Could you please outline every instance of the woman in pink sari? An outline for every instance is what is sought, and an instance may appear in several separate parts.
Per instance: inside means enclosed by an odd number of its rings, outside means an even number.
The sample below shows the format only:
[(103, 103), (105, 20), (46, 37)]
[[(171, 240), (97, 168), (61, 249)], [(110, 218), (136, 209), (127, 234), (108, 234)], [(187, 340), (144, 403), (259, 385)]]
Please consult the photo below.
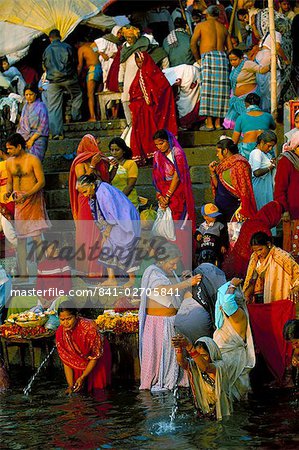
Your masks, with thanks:
[(101, 241), (100, 233), (94, 222), (87, 198), (80, 194), (76, 188), (77, 179), (84, 174), (88, 175), (92, 173), (98, 174), (102, 180), (109, 183), (110, 179), (109, 172), (109, 167), (110, 163), (109, 159), (104, 157), (98, 147), (98, 143), (94, 136), (87, 134), (82, 139), (77, 150), (77, 156), (74, 160), (70, 169), (69, 186), (70, 201), (73, 217), (76, 224), (76, 254), (78, 255), (76, 259), (76, 268), (79, 274), (91, 277), (102, 276), (103, 272), (102, 266), (97, 261), (101, 249), (97, 248), (96, 254), (92, 255), (92, 248), (97, 241)]
[(82, 390), (85, 384), (89, 393), (98, 389), (102, 389), (111, 383), (111, 356), (109, 344), (105, 337), (101, 335), (95, 323), (91, 320), (80, 317), (70, 301), (64, 301), (58, 309), (58, 314), (60, 321), (60, 325), (56, 332), (56, 343), (59, 356), (63, 364), (66, 379), (68, 386), (66, 393), (78, 392)]
[(157, 131), (153, 137), (157, 150), (154, 155), (153, 170), (153, 182), (156, 189), (156, 193), (159, 204), (162, 208), (170, 207), (173, 220), (183, 220), (187, 219), (192, 221), (192, 228), (195, 232), (196, 224), (194, 196), (193, 195), (189, 168), (186, 156), (182, 148), (173, 134), (167, 130), (163, 129)]
[[(189, 167), (185, 153), (173, 134), (167, 130), (163, 129), (157, 131), (153, 137), (157, 150), (154, 155), (153, 168), (152, 176), (160, 209), (170, 208), (173, 220), (181, 222), (175, 222), (176, 234), (176, 243), (183, 255), (183, 262), (186, 269), (190, 262), (187, 259), (187, 254), (186, 250), (190, 249), (189, 255), (191, 254), (193, 245), (192, 236), (194, 235), (196, 228), (195, 204), (192, 189)], [(191, 222), (191, 228), (184, 225), (187, 220)]]

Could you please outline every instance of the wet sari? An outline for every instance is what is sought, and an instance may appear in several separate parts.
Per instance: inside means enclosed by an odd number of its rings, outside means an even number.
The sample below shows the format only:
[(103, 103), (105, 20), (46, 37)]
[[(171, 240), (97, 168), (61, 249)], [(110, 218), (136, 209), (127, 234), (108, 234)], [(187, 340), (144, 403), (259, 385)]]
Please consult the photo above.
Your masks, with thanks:
[(74, 382), (80, 377), (86, 368), (90, 360), (98, 360), (97, 364), (87, 378), (87, 388), (88, 392), (104, 388), (111, 383), (111, 357), (109, 344), (105, 337), (101, 335), (95, 323), (91, 320), (79, 317), (74, 328), (70, 330), (66, 330), (60, 325), (56, 332), (56, 344), (59, 356), (62, 362), (73, 370)]

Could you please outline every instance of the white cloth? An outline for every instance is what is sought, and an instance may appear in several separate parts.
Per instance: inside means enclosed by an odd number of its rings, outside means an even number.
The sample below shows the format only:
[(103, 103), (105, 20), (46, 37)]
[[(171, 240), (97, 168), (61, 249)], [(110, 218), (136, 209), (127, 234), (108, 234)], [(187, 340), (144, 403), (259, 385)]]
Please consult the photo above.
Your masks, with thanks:
[(3, 232), (7, 240), (16, 248), (17, 246), (17, 239), (15, 230), (11, 222), (8, 220), (0, 213), (0, 231), (4, 231)]
[(120, 64), (118, 79), (119, 83), (123, 83), (123, 92), (121, 96), (121, 98), (122, 102), (131, 100), (130, 99), (129, 90), (138, 70), (138, 68), (135, 61), (135, 54), (133, 53), (127, 60)]
[[(176, 100), (179, 116), (181, 119), (191, 112), (192, 112), (196, 105), (199, 101), (200, 97), (200, 86), (198, 81), (199, 79), (200, 70), (196, 66), (192, 65), (183, 64), (178, 66), (168, 68), (163, 70), (165, 76), (171, 85), (174, 85), (177, 80), (181, 80), (179, 91), (179, 93)], [(195, 86), (191, 85), (195, 84)]]
[(270, 167), (271, 163), (270, 158), (271, 160), (271, 156), (261, 151), (260, 149), (256, 148), (250, 154), (249, 159), (249, 163), (253, 172), (259, 169), (264, 169)]
[[(271, 50), (272, 40), (270, 34), (270, 32), (265, 39), (266, 40), (262, 40), (260, 44), (260, 47), (266, 47)], [(280, 32), (276, 31), (275, 30), (275, 35), (276, 43), (282, 44), (282, 36)]]
[[(107, 83), (107, 77), (111, 66), (113, 61), (113, 57), (117, 52), (118, 48), (116, 44), (112, 42), (105, 39), (105, 37), (100, 37), (102, 38), (97, 39), (94, 41), (97, 46), (98, 52), (100, 53), (104, 53), (110, 58), (106, 61), (100, 54), (99, 59), (102, 67), (103, 75), (104, 90), (107, 90), (106, 81)], [(116, 37), (117, 33), (121, 27), (119, 26), (114, 26), (111, 32)]]
[[(222, 312), (224, 320), (222, 327), (214, 332), (213, 338), (221, 351), (222, 357), (226, 365), (232, 399), (240, 400), (242, 398), (246, 398), (250, 388), (249, 372), (255, 365), (255, 355), (252, 335), (249, 320), (248, 312), (244, 301), (242, 299), (242, 308), (246, 315), (247, 319), (247, 329), (245, 342), (242, 338), (234, 329), (228, 317)], [(241, 298), (241, 293), (238, 289), (239, 298)]]

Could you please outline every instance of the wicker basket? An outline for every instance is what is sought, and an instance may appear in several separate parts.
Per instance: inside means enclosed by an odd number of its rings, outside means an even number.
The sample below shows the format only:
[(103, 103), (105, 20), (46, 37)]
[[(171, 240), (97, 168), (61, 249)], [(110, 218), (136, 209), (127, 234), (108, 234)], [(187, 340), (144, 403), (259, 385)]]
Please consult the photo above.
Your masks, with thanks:
[(35, 328), (35, 327), (44, 325), (47, 322), (48, 318), (49, 317), (42, 317), (37, 320), (26, 321), (16, 321), (15, 323), (21, 327), (24, 328)]

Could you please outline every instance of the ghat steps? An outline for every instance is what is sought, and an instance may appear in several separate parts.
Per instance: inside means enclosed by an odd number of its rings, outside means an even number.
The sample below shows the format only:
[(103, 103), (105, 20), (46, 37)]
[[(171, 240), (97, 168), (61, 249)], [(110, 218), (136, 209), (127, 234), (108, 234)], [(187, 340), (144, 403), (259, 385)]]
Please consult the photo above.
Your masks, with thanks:
[[(65, 139), (56, 141), (50, 140), (43, 165), (46, 177), (45, 197), (49, 215), (52, 220), (66, 220), (72, 218), (70, 207), (68, 188), (69, 171), (73, 158), (79, 143), (84, 134), (90, 133), (101, 138), (101, 148), (104, 153), (108, 154), (108, 145), (111, 139), (116, 136), (120, 136), (125, 126), (125, 121), (121, 119), (119, 120), (109, 120), (93, 123), (86, 123), (64, 124)], [(179, 140), (186, 153), (190, 170), (193, 191), (198, 212), (202, 204), (212, 200), (209, 178), (208, 164), (215, 159), (216, 155), (215, 148), (216, 143), (224, 132), (181, 131), (179, 134)], [(139, 175), (137, 183), (137, 188), (138, 194), (149, 199), (149, 204), (156, 205), (155, 192), (152, 183), (151, 170), (150, 166), (139, 169)], [(231, 135), (230, 131), (225, 134)]]
[[(64, 125), (65, 140), (56, 141), (50, 140), (45, 159), (43, 164), (46, 177), (45, 197), (49, 215), (52, 220), (66, 220), (72, 218), (70, 206), (68, 187), (69, 170), (76, 150), (81, 139), (85, 134), (90, 133), (101, 138), (101, 150), (108, 155), (108, 143), (114, 136), (120, 136), (125, 126), (125, 122), (122, 118), (118, 120), (107, 120), (94, 123), (74, 123)], [(206, 132), (198, 131), (179, 131), (179, 141), (185, 151), (188, 161), (198, 217), (201, 205), (212, 200), (212, 194), (210, 186), (208, 164), (216, 158), (215, 145), (223, 133), (231, 137), (231, 131)], [(152, 184), (151, 167), (140, 168), (137, 184), (137, 188), (139, 195), (149, 198), (149, 204), (156, 205), (155, 192)], [(277, 131), (279, 142), (283, 142), (283, 127), (279, 125)]]

